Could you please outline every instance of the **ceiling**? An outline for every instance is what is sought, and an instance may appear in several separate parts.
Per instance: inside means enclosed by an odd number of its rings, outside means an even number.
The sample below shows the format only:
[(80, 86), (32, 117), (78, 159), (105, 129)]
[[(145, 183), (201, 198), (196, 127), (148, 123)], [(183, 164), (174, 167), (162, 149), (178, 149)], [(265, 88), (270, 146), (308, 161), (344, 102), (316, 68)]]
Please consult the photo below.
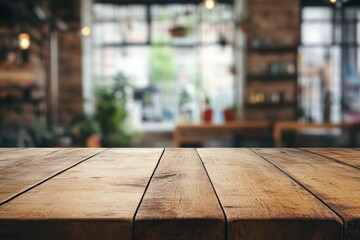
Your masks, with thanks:
[[(22, 24), (27, 24), (35, 27), (42, 24), (46, 21), (50, 22), (55, 19), (60, 19), (66, 22), (74, 22), (80, 20), (80, 1), (66, 0), (57, 1), (53, 0), (52, 1), (38, 0), (0, 0), (0, 27), (4, 27), (13, 28), (17, 25)], [(36, 13), (36, 8), (40, 8), (45, 15), (44, 19)]]

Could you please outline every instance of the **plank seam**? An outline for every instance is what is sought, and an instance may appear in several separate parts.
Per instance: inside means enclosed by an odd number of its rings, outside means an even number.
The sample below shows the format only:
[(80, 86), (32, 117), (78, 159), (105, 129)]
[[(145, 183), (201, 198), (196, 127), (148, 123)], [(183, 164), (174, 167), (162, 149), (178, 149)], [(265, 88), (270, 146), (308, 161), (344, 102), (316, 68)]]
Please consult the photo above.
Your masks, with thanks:
[(134, 214), (132, 222), (132, 239), (135, 240), (135, 219), (140, 207), (142, 203), (149, 186), (151, 181), (152, 180), (155, 173), (158, 168), (158, 167), (166, 149), (164, 148), (161, 154), (153, 171), (147, 183), (142, 196)]
[[(341, 219), (342, 223), (342, 227), (343, 229), (342, 233), (342, 238), (345, 239), (345, 219), (339, 214), (330, 206), (313, 192), (309, 189), (303, 184), (285, 171), (281, 169), (278, 165), (270, 160), (266, 157), (261, 155), (252, 149), (248, 149), (251, 151), (261, 158), (273, 165), (276, 168), (291, 179), (297, 184), (312, 195), (322, 203), (328, 208), (337, 216)], [(300, 148), (299, 150), (301, 150)]]
[(333, 157), (331, 157), (324, 155), (320, 153), (310, 151), (305, 148), (301, 148), (298, 150), (301, 150), (307, 152), (311, 154), (317, 155), (321, 157), (323, 157), (338, 163), (341, 164), (348, 166), (349, 166), (358, 170), (360, 169), (360, 167), (355, 166), (351, 164), (340, 160)]
[(53, 174), (25, 189), (17, 193), (0, 203), (0, 207), (1, 206), (7, 203), (25, 193), (33, 189), (59, 175), (76, 166), (103, 152), (108, 149), (105, 149), (97, 153), (91, 155), (85, 158), (80, 161), (69, 166)]
[(64, 148), (60, 148), (56, 150), (49, 153), (47, 153), (43, 155), (35, 156), (31, 157), (28, 159), (22, 162), (20, 162), (16, 164), (12, 165), (2, 168), (0, 168), (0, 171), (2, 171), (8, 168), (14, 167), (28, 162), (39, 157), (43, 157), (48, 155), (53, 154), (60, 151), (61, 150), (65, 149)]
[(225, 231), (224, 235), (224, 239), (227, 240), (228, 238), (228, 223), (227, 225), (228, 220), (224, 209), (219, 197), (214, 186), (209, 174), (201, 157), (196, 147), (195, 150), (200, 160), (208, 178), (214, 192), (219, 204), (223, 214), (224, 218), (224, 231)]

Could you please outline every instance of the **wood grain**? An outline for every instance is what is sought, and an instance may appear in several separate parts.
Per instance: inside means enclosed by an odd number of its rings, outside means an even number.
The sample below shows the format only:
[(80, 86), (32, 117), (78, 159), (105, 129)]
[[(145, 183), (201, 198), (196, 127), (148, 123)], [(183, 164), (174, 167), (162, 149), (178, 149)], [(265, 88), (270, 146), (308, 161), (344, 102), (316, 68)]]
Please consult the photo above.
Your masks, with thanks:
[(360, 169), (360, 151), (358, 150), (351, 149), (345, 148), (305, 148), (307, 149), (303, 149), (303, 150), (312, 152), (326, 157), (331, 158), (344, 163), (355, 167)]
[(4, 149), (0, 149), (0, 171), (5, 168), (17, 165), (30, 160), (35, 159), (40, 156), (50, 154), (54, 152), (58, 151), (61, 149), (51, 148), (8, 148)]
[(166, 239), (174, 239), (183, 240), (194, 239), (201, 240), (224, 239), (225, 229), (225, 225), (224, 216), (208, 177), (206, 173), (195, 149), (166, 149), (158, 167), (151, 181), (135, 218), (135, 239), (159, 240)]
[(342, 239), (342, 227), (341, 220), (328, 208), (317, 199), (272, 165), (249, 150), (245, 149), (198, 149), (199, 154), (204, 163), (206, 169), (217, 193), (226, 215), (228, 223), (228, 239), (249, 239), (253, 240), (264, 239)]
[(162, 149), (108, 149), (46, 182), (4, 205), (0, 207), (0, 235), (12, 239), (21, 239), (25, 237), (29, 239), (121, 239), (128, 240), (132, 239), (132, 223), (134, 215), (150, 178), (162, 153)]
[(360, 239), (360, 171), (354, 168), (318, 155), (296, 149), (257, 149), (256, 152), (270, 161), (280, 168), (289, 175), (295, 179), (317, 196), (341, 216), (345, 223), (345, 239)]
[(80, 162), (89, 157), (105, 149), (73, 149), (67, 148), (54, 152), (54, 149), (48, 149), (54, 153), (45, 155), (43, 150), (39, 148), (39, 156), (36, 156), (37, 149), (30, 149), (24, 152), (20, 150), (14, 157), (16, 160), (16, 156), (22, 160), (24, 159), (23, 156), (32, 156), (31, 161), (25, 161), (19, 164), (7, 167), (0, 171), (0, 205), (22, 192), (47, 179), (60, 171)]
[(14, 148), (0, 147), (0, 154), (4, 154), (2, 153), (6, 152), (14, 151), (22, 149), (24, 148)]

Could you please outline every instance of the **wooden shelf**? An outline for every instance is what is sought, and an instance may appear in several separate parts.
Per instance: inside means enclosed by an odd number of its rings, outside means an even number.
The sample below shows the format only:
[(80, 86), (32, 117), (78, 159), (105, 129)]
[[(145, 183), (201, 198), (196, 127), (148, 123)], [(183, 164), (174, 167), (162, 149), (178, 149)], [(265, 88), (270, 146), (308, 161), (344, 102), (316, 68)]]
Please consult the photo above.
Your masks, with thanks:
[(248, 52), (252, 53), (265, 54), (280, 54), (293, 53), (297, 53), (298, 47), (297, 45), (293, 46), (287, 46), (269, 47), (250, 47), (248, 50)]
[[(299, 73), (298, 68), (298, 55), (300, 43), (299, 39), (300, 33), (300, 0), (295, 0), (290, 3), (286, 0), (279, 0), (279, 5), (286, 5), (286, 7), (274, 7), (272, 4), (262, 5), (258, 2), (249, 0), (248, 3), (248, 14), (253, 19), (262, 19), (264, 11), (273, 16), (288, 16), (288, 12), (290, 5), (293, 10), (298, 9), (298, 11), (294, 11), (291, 17), (286, 18), (286, 24), (282, 18), (268, 18), (266, 25), (253, 27), (248, 28), (247, 37), (244, 48), (245, 53), (248, 59), (245, 70), (245, 94), (250, 97), (246, 100), (244, 104), (246, 119), (251, 120), (296, 120), (298, 106), (297, 102), (298, 96), (297, 85)], [(263, 100), (261, 103), (255, 100)], [(252, 71), (256, 69), (261, 71)]]
[(250, 74), (248, 75), (247, 76), (247, 80), (252, 81), (265, 81), (263, 82), (272, 81), (270, 82), (277, 81), (282, 81), (287, 80), (296, 81), (298, 77), (298, 75), (296, 74)]
[(250, 103), (246, 103), (246, 108), (281, 108), (296, 107), (297, 105), (297, 103), (295, 102), (279, 102), (275, 103), (269, 102), (265, 102), (261, 103), (254, 103), (256, 104)]

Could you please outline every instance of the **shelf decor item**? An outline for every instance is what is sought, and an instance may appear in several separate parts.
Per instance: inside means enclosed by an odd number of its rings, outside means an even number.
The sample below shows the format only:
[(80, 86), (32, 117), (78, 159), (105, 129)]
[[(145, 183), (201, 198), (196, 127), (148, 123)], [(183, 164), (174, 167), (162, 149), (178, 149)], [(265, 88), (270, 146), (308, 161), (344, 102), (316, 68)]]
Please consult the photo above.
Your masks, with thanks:
[(233, 65), (231, 66), (230, 66), (229, 70), (232, 75), (236, 75), (237, 71), (236, 72), (236, 67), (237, 66)]
[(243, 12), (238, 20), (237, 20), (236, 24), (244, 33), (248, 33), (253, 26), (254, 25), (250, 16), (245, 12)]
[(206, 107), (204, 111), (203, 112), (202, 117), (204, 122), (207, 123), (211, 123), (212, 121), (213, 115), (213, 111), (211, 107), (210, 106), (210, 101), (207, 97), (205, 100)]
[(259, 29), (260, 31), (260, 26), (258, 22), (256, 22), (255, 18), (250, 14), (246, 11), (244, 11), (240, 16), (240, 18), (236, 20), (235, 25), (242, 30), (245, 34), (254, 33), (258, 33)]
[(213, 110), (210, 108), (208, 108), (204, 110), (203, 115), (203, 121), (206, 123), (211, 123), (212, 121), (213, 114)]
[[(244, 115), (244, 119), (249, 120), (296, 120), (297, 116), (297, 102), (298, 96), (297, 92), (298, 80), (298, 55), (300, 35), (299, 28), (300, 30), (300, 1), (296, 0), (292, 1), (282, 0), (271, 1), (269, 2), (261, 0), (252, 0), (247, 2), (247, 9), (248, 13), (243, 16), (250, 16), (251, 19), (242, 18), (240, 23), (252, 24), (248, 29), (245, 50), (247, 60), (245, 77), (246, 76), (245, 92), (249, 94), (247, 98), (248, 100), (245, 104)], [(296, 26), (294, 31), (290, 30), (291, 26)], [(276, 5), (280, 7), (273, 7)]]
[(169, 32), (172, 37), (180, 37), (178, 38), (186, 37), (188, 34), (190, 30), (189, 28), (184, 26), (178, 25), (179, 26), (175, 26), (169, 29)]
[(227, 122), (231, 122), (236, 121), (236, 116), (237, 110), (236, 112), (236, 107), (234, 104), (233, 106), (226, 108), (223, 112), (225, 121)]

